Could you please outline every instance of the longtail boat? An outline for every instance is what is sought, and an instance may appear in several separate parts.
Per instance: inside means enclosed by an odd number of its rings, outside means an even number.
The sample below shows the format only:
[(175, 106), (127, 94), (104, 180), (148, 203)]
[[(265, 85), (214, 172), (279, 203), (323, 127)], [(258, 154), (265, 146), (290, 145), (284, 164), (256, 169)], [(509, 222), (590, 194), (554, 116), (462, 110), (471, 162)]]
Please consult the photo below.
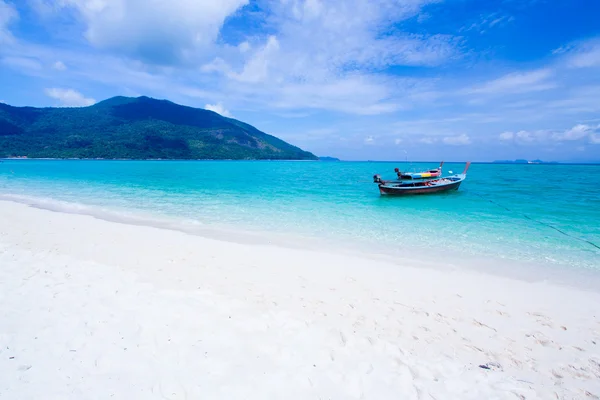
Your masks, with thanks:
[(379, 174), (374, 176), (374, 183), (378, 184), (379, 190), (381, 195), (400, 195), (423, 194), (436, 193), (454, 190), (458, 190), (461, 184), (466, 178), (470, 163), (471, 162), (467, 162), (464, 170), (461, 174), (457, 174), (440, 178), (417, 180), (382, 180)]

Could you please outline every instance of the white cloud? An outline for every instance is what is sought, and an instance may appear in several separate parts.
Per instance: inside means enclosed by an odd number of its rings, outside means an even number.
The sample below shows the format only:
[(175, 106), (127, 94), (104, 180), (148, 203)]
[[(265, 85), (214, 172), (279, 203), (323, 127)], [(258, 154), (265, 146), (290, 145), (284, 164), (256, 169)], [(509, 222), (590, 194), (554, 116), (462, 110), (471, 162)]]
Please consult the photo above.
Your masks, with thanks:
[(57, 61), (53, 64), (53, 68), (59, 71), (63, 71), (67, 69), (66, 65), (61, 61)]
[(412, 65), (427, 66), (438, 65), (458, 55), (453, 37), (441, 35), (417, 35), (398, 32), (395, 23), (418, 14), (422, 6), (436, 0), (333, 0), (329, 1), (309, 0), (291, 0), (268, 3), (270, 7), (266, 23), (272, 33), (267, 36), (254, 36), (245, 38), (233, 53), (223, 48), (211, 62), (200, 67), (202, 72), (222, 75), (224, 90), (237, 92), (237, 96), (251, 96), (256, 101), (263, 100), (267, 106), (282, 108), (317, 108), (369, 115), (393, 112), (404, 107), (396, 98), (412, 106), (417, 95), (423, 88), (417, 88), (406, 79), (387, 77), (378, 71), (391, 65)]
[(563, 141), (568, 140), (568, 141), (573, 140), (578, 140), (583, 138), (593, 131), (593, 127), (583, 124), (579, 124), (563, 132), (556, 133), (554, 136), (555, 140)]
[(396, 138), (394, 141), (395, 144), (398, 145), (402, 143), (403, 141), (404, 140), (400, 138)]
[[(208, 48), (200, 41), (174, 43), (175, 39), (190, 33), (185, 20), (167, 36), (161, 33), (179, 13), (190, 13), (199, 7), (221, 7), (217, 5), (199, 5), (189, 0), (173, 3), (174, 10), (151, 7), (139, 7), (141, 0), (35, 0), (40, 12), (50, 18), (58, 12), (77, 16), (91, 43), (109, 51), (96, 51), (92, 47), (84, 54), (77, 51), (39, 46), (21, 46), (19, 54), (42, 53), (42, 65), (60, 69), (57, 59), (69, 69), (69, 75), (139, 92), (165, 96), (165, 87), (173, 100), (201, 99), (200, 105), (212, 102), (216, 94), (227, 93), (229, 106), (243, 105), (250, 108), (283, 111), (333, 110), (351, 114), (374, 115), (394, 112), (430, 103), (437, 94), (431, 88), (432, 79), (408, 79), (383, 74), (380, 70), (390, 65), (437, 65), (458, 54), (454, 39), (446, 36), (403, 34), (393, 24), (419, 14), (422, 6), (436, 0), (356, 0), (308, 1), (296, 0), (263, 3), (268, 13), (238, 12), (245, 18), (258, 18), (270, 34), (235, 32), (240, 44), (214, 44)], [(190, 62), (187, 66), (160, 67), (149, 63), (168, 59), (173, 53), (161, 51), (163, 43), (169, 43), (169, 49)], [(160, 60), (141, 53), (149, 49), (162, 56)], [(116, 44), (102, 42), (115, 36), (120, 41)], [(134, 6), (141, 10), (137, 15), (131, 14)], [(123, 34), (126, 24), (131, 30), (131, 34)], [(157, 13), (161, 14), (159, 23), (153, 19)], [(223, 24), (217, 20), (217, 33)], [(53, 71), (43, 71), (49, 78)]]
[(216, 57), (215, 59), (208, 63), (201, 66), (200, 69), (202, 72), (209, 73), (214, 72), (221, 73), (229, 77), (233, 74), (232, 68), (226, 61), (219, 57)]
[(223, 116), (231, 118), (233, 117), (231, 113), (222, 105), (223, 104), (219, 102), (215, 104), (206, 104), (204, 108), (207, 110), (213, 111)]
[(314, 83), (289, 83), (283, 86), (275, 85), (268, 91), (277, 95), (278, 100), (272, 104), (277, 107), (288, 108), (309, 108), (334, 110), (363, 115), (373, 115), (392, 112), (401, 108), (398, 104), (389, 101), (389, 95), (390, 85), (385, 86), (385, 81), (380, 81), (360, 75), (335, 79), (330, 82)]
[(502, 141), (509, 141), (513, 140), (514, 136), (514, 133), (512, 132), (506, 131), (508, 132), (504, 132), (499, 135), (499, 139)]
[(484, 84), (467, 90), (467, 93), (480, 94), (492, 94), (523, 93), (547, 90), (556, 87), (556, 84), (548, 80), (554, 75), (551, 70), (546, 68), (527, 72), (520, 72), (508, 74), (500, 78), (489, 81)]
[(595, 38), (586, 41), (574, 43), (557, 49), (552, 53), (557, 54), (564, 54), (566, 58), (568, 66), (572, 68), (579, 68), (600, 67), (600, 38)]
[(536, 130), (534, 131), (522, 130), (515, 133), (509, 131), (501, 133), (498, 138), (502, 141), (508, 141), (513, 140), (517, 143), (523, 145), (536, 145), (554, 142), (558, 143), (563, 142), (588, 142), (592, 144), (598, 144), (600, 136), (600, 125), (594, 126), (583, 124), (577, 124), (571, 128), (563, 130)]
[(461, 135), (453, 136), (448, 136), (443, 138), (443, 143), (450, 145), (467, 145), (471, 143), (471, 141), (468, 135), (464, 134), (459, 134)]
[(424, 137), (419, 140), (420, 143), (427, 144), (433, 144), (437, 142), (437, 140), (436, 138), (428, 137)]
[(188, 0), (168, 1), (154, 1), (150, 4), (145, 0), (62, 0), (56, 4), (53, 0), (38, 0), (40, 10), (45, 13), (49, 9), (61, 7), (74, 12), (86, 27), (85, 36), (90, 43), (98, 48), (111, 50), (152, 63), (163, 64), (177, 63), (194, 55), (198, 49), (206, 48), (214, 43), (226, 18), (248, 2), (248, 0), (231, 0), (209, 1)]
[(373, 136), (368, 136), (364, 139), (364, 143), (368, 145), (374, 144), (375, 140)]
[(581, 68), (586, 67), (595, 67), (600, 66), (600, 46), (595, 47), (597, 48), (590, 49), (590, 51), (574, 56), (571, 60), (571, 65), (575, 67)]
[(54, 88), (46, 88), (45, 91), (46, 95), (50, 97), (60, 101), (60, 106), (70, 107), (74, 107), (87, 106), (94, 104), (96, 100), (92, 98), (86, 98), (84, 95), (77, 91), (72, 89)]
[(473, 30), (478, 31), (482, 34), (486, 32), (490, 29), (496, 26), (499, 27), (507, 24), (515, 20), (513, 16), (505, 14), (501, 14), (496, 12), (494, 13), (485, 14), (480, 16), (479, 20), (466, 27), (463, 28), (459, 31), (469, 31)]
[(435, 0), (332, 0), (326, 1), (308, 0), (304, 2), (298, 1), (282, 1), (279, 6), (274, 6), (271, 22), (279, 28), (278, 38), (282, 48), (291, 57), (283, 60), (287, 66), (296, 67), (291, 70), (296, 74), (305, 76), (314, 69), (330, 68), (334, 70), (346, 67), (369, 66), (378, 67), (390, 65), (436, 65), (457, 54), (452, 37), (440, 35), (413, 35), (395, 31), (392, 36), (389, 31), (393, 24), (418, 14), (422, 6)]
[(276, 36), (269, 36), (265, 45), (252, 56), (245, 65), (241, 73), (230, 72), (228, 75), (229, 77), (242, 82), (257, 83), (262, 82), (270, 78), (269, 73), (269, 65), (277, 55), (279, 48), (279, 43)]
[(23, 71), (36, 72), (42, 70), (42, 65), (38, 59), (34, 58), (18, 56), (8, 56), (1, 59), (2, 64), (18, 70)]
[(493, 27), (497, 25), (501, 25), (505, 23), (511, 22), (515, 20), (514, 16), (502, 15), (504, 16), (499, 16), (493, 19), (489, 22), (489, 28)]
[(547, 139), (547, 131), (528, 131), (523, 130), (516, 132), (515, 137), (516, 141), (520, 143), (531, 143), (535, 141), (541, 141)]
[(12, 4), (8, 3), (3, 0), (0, 0), (0, 44), (13, 42), (14, 38), (8, 28), (9, 25), (14, 22), (20, 17), (16, 9)]
[(245, 53), (249, 51), (251, 48), (251, 46), (249, 42), (248, 41), (244, 41), (238, 45), (238, 48), (241, 53)]

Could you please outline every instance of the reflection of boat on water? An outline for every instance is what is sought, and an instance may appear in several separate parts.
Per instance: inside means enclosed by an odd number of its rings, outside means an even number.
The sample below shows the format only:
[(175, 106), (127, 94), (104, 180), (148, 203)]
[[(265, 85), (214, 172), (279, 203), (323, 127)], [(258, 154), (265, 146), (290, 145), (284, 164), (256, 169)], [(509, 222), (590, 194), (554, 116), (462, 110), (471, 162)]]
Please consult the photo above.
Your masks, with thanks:
[[(381, 179), (379, 175), (374, 175), (374, 182), (378, 184), (381, 195), (400, 195), (421, 194), (436, 193), (454, 190), (458, 190), (462, 182), (466, 179), (467, 171), (471, 162), (467, 162), (464, 171), (460, 174), (453, 175), (445, 177), (430, 179), (426, 178), (422, 178), (415, 180), (414, 178), (408, 179), (390, 180), (386, 181)], [(439, 168), (441, 175), (441, 164)]]

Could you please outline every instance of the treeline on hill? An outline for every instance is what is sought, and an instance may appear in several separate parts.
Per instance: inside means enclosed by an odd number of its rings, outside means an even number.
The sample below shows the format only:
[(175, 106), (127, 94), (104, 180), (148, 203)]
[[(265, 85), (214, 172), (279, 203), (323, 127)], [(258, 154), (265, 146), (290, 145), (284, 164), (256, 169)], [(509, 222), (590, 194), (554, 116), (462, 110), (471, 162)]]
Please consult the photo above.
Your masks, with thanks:
[(72, 108), (49, 108), (15, 107), (0, 103), (0, 157), (24, 156), (32, 158), (179, 159), (266, 159), (317, 160), (316, 156), (240, 121), (222, 116), (211, 111), (178, 105), (172, 102), (144, 97), (135, 98), (115, 97), (88, 107)]

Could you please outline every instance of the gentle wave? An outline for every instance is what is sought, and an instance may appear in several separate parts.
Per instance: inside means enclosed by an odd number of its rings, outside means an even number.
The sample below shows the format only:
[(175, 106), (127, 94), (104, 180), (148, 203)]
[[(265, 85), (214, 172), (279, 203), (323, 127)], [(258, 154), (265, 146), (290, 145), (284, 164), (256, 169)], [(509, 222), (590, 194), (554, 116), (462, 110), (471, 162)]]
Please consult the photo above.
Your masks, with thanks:
[(470, 269), (523, 280), (540, 282), (549, 281), (565, 284), (588, 290), (600, 290), (600, 274), (583, 271), (573, 275), (570, 271), (541, 268), (539, 264), (523, 262), (507, 264), (499, 259), (484, 258), (455, 253), (442, 249), (436, 249), (426, 252), (403, 252), (388, 246), (358, 245), (331, 241), (315, 240), (297, 235), (252, 231), (245, 231), (231, 227), (217, 227), (213, 225), (208, 226), (199, 221), (152, 215), (130, 210), (118, 210), (78, 203), (69, 202), (47, 198), (14, 194), (0, 194), (0, 201), (10, 201), (40, 209), (69, 214), (83, 215), (111, 222), (171, 230), (215, 240), (251, 245), (267, 245), (323, 252), (343, 253), (365, 258), (365, 268), (368, 268), (368, 259), (376, 259), (396, 264), (442, 269)]

